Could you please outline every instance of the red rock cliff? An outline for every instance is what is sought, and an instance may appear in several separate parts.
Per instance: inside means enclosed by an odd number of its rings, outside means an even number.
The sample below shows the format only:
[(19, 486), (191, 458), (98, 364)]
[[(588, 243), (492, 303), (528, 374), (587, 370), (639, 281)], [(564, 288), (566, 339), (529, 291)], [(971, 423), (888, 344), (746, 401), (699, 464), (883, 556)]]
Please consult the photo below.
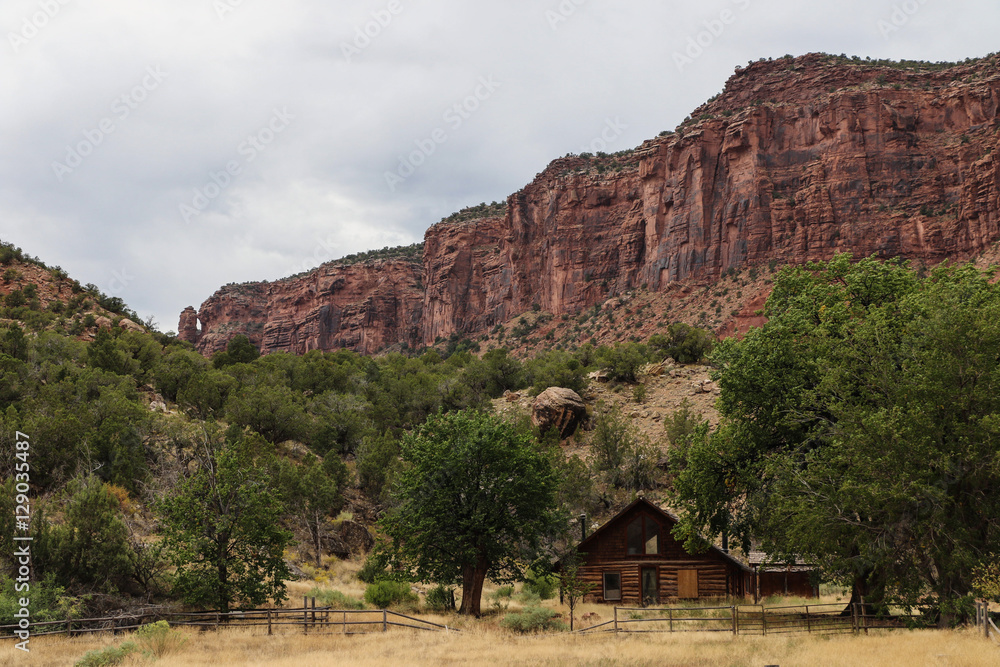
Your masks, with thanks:
[[(406, 262), (322, 267), (309, 275), (276, 283), (224, 288), (202, 305), (199, 350), (219, 350), (233, 333), (245, 332), (266, 351), (349, 348), (370, 353), (394, 343), (423, 344), (456, 332), (475, 336), (537, 304), (553, 314), (572, 313), (639, 285), (660, 291), (677, 281), (709, 282), (736, 266), (821, 260), (839, 251), (932, 261), (972, 256), (1000, 238), (1000, 166), (992, 151), (999, 146), (1000, 73), (997, 58), (930, 72), (845, 63), (821, 54), (757, 64), (737, 70), (722, 95), (699, 108), (678, 131), (616, 156), (558, 159), (509, 200), (506, 216), (431, 226), (426, 235), (422, 268)], [(193, 336), (189, 313), (182, 323), (182, 337)]]

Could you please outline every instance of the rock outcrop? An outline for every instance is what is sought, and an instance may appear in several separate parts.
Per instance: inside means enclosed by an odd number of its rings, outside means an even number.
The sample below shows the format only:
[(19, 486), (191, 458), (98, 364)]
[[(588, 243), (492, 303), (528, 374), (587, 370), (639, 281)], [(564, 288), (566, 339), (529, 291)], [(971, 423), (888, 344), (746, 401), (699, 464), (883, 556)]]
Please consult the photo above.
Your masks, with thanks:
[(559, 432), (561, 440), (573, 435), (579, 426), (586, 418), (586, 405), (580, 396), (572, 390), (565, 388), (551, 387), (539, 394), (532, 404), (532, 424), (544, 433), (554, 428)]
[[(457, 333), (473, 337), (536, 306), (554, 315), (571, 314), (637, 287), (666, 292), (680, 284), (708, 284), (728, 271), (745, 267), (826, 259), (841, 250), (857, 255), (900, 256), (929, 263), (974, 256), (1000, 239), (1000, 164), (993, 150), (1000, 147), (1000, 58), (928, 71), (872, 66), (815, 54), (738, 68), (721, 95), (699, 108), (679, 130), (614, 156), (570, 157), (557, 160), (509, 199), (505, 216), (434, 225), (426, 234), (422, 263), (382, 260), (347, 266), (331, 263), (303, 276), (276, 282), (224, 287), (201, 306), (201, 332), (186, 309), (179, 333), (206, 354), (222, 348), (233, 334), (246, 333), (263, 351), (350, 348), (367, 354), (395, 344), (424, 345)], [(736, 332), (755, 322), (757, 304), (748, 305), (721, 329)]]

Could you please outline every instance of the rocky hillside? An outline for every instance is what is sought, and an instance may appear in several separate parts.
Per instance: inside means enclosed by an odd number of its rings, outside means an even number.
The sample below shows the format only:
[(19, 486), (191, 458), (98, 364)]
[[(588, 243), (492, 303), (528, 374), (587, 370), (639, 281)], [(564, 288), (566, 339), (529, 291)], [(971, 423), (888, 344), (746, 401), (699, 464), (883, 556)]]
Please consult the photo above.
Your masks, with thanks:
[[(528, 311), (570, 316), (634, 290), (660, 294), (686, 299), (693, 290), (708, 293), (721, 277), (741, 270), (824, 259), (841, 250), (859, 255), (900, 256), (929, 263), (978, 255), (1000, 237), (1000, 164), (992, 153), (1000, 141), (1000, 57), (949, 66), (885, 66), (817, 54), (738, 67), (721, 94), (695, 111), (679, 128), (617, 155), (571, 156), (554, 161), (527, 186), (507, 199), (507, 206), (473, 219), (463, 216), (432, 226), (426, 233), (422, 257), (328, 264), (306, 275), (275, 282), (226, 287), (181, 317), (180, 334), (206, 354), (222, 348), (232, 335), (245, 332), (263, 351), (349, 348), (368, 354), (395, 344), (419, 346), (453, 335), (480, 336)], [(750, 322), (761, 292), (749, 290), (711, 322), (722, 333)], [(686, 310), (704, 313), (709, 302)]]

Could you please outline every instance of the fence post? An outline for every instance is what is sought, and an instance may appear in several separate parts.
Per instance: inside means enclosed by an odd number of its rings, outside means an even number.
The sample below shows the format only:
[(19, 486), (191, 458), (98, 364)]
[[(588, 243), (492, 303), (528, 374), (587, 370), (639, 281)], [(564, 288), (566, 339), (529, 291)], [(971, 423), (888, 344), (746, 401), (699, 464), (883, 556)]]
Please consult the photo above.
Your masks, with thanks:
[(761, 604), (761, 612), (762, 634), (764, 636), (766, 636), (767, 627), (766, 626), (766, 612), (765, 607)]
[(674, 630), (672, 614), (672, 608), (668, 607), (669, 630), (672, 634)]
[(738, 634), (738, 607), (734, 604), (731, 611), (732, 617), (732, 627), (734, 636)]
[(807, 605), (806, 604), (805, 609), (807, 629), (807, 633), (811, 633), (811, 621), (809, 613), (809, 606)]
[(387, 632), (387, 610), (383, 610), (383, 632)]
[(311, 600), (312, 616), (312, 622), (315, 629), (316, 621), (316, 614), (315, 610), (316, 598), (312, 596)]
[(343, 624), (342, 631), (343, 629), (343, 634), (347, 635), (346, 627), (347, 629), (347, 613), (346, 609), (343, 613)]
[(71, 618), (68, 614), (67, 617), (67, 631), (68, 637), (72, 638), (72, 623)]
[(619, 630), (618, 621), (618, 608), (616, 605), (614, 608), (614, 630), (616, 634)]
[(218, 631), (220, 623), (221, 618), (221, 614), (220, 612), (216, 612), (215, 617), (215, 630)]
[(308, 596), (304, 596), (304, 603), (303, 620), (304, 634), (308, 634)]
[(269, 608), (267, 611), (267, 620), (268, 634), (270, 637), (273, 633), (272, 628), (272, 616), (271, 611)]

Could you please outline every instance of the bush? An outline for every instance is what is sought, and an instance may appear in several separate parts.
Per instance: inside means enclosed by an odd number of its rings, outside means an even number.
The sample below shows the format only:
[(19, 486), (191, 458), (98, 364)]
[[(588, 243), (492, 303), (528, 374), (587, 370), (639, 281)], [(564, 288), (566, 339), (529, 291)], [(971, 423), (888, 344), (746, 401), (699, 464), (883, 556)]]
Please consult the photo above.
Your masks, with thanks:
[(181, 649), (188, 639), (178, 630), (171, 629), (166, 621), (161, 620), (151, 624), (144, 625), (137, 630), (134, 636), (143, 654), (147, 657), (155, 659)]
[(74, 667), (101, 667), (117, 665), (123, 662), (129, 655), (137, 650), (137, 646), (131, 642), (126, 642), (119, 646), (109, 646), (102, 649), (95, 649), (88, 652), (81, 657), (81, 659), (74, 663)]
[(382, 609), (398, 605), (412, 605), (417, 603), (419, 598), (411, 589), (407, 582), (381, 580), (369, 585), (365, 592), (365, 601), (377, 608)]
[(314, 588), (306, 595), (309, 597), (315, 597), (321, 605), (335, 609), (348, 610), (360, 610), (365, 608), (364, 603), (360, 600), (351, 597), (337, 590), (323, 589)]
[(454, 611), (455, 607), (454, 592), (452, 588), (442, 585), (438, 585), (427, 592), (425, 601), (428, 609), (439, 612)]
[(507, 609), (514, 591), (513, 586), (501, 586), (489, 595), (489, 599), (491, 606), (499, 612), (505, 612)]
[(667, 336), (655, 335), (650, 338), (649, 343), (654, 352), (654, 358), (661, 360), (671, 356), (680, 364), (692, 364), (700, 362), (712, 349), (714, 345), (714, 338), (712, 334), (705, 330), (682, 323), (674, 323), (669, 326)]
[(371, 584), (391, 578), (387, 570), (388, 563), (385, 557), (376, 552), (368, 556), (363, 565), (356, 575), (359, 580), (364, 583)]
[(524, 586), (524, 590), (538, 596), (541, 600), (545, 600), (553, 598), (558, 586), (558, 578), (553, 574), (537, 570), (533, 568), (529, 570), (526, 576)]
[(530, 606), (519, 612), (508, 613), (501, 622), (501, 627), (517, 633), (528, 633), (548, 631), (563, 631), (569, 628), (560, 619), (557, 611), (539, 606)]
[(648, 360), (646, 345), (631, 343), (624, 343), (610, 348), (603, 346), (596, 351), (597, 360), (603, 365), (612, 380), (617, 382), (632, 383), (636, 382), (639, 370)]

